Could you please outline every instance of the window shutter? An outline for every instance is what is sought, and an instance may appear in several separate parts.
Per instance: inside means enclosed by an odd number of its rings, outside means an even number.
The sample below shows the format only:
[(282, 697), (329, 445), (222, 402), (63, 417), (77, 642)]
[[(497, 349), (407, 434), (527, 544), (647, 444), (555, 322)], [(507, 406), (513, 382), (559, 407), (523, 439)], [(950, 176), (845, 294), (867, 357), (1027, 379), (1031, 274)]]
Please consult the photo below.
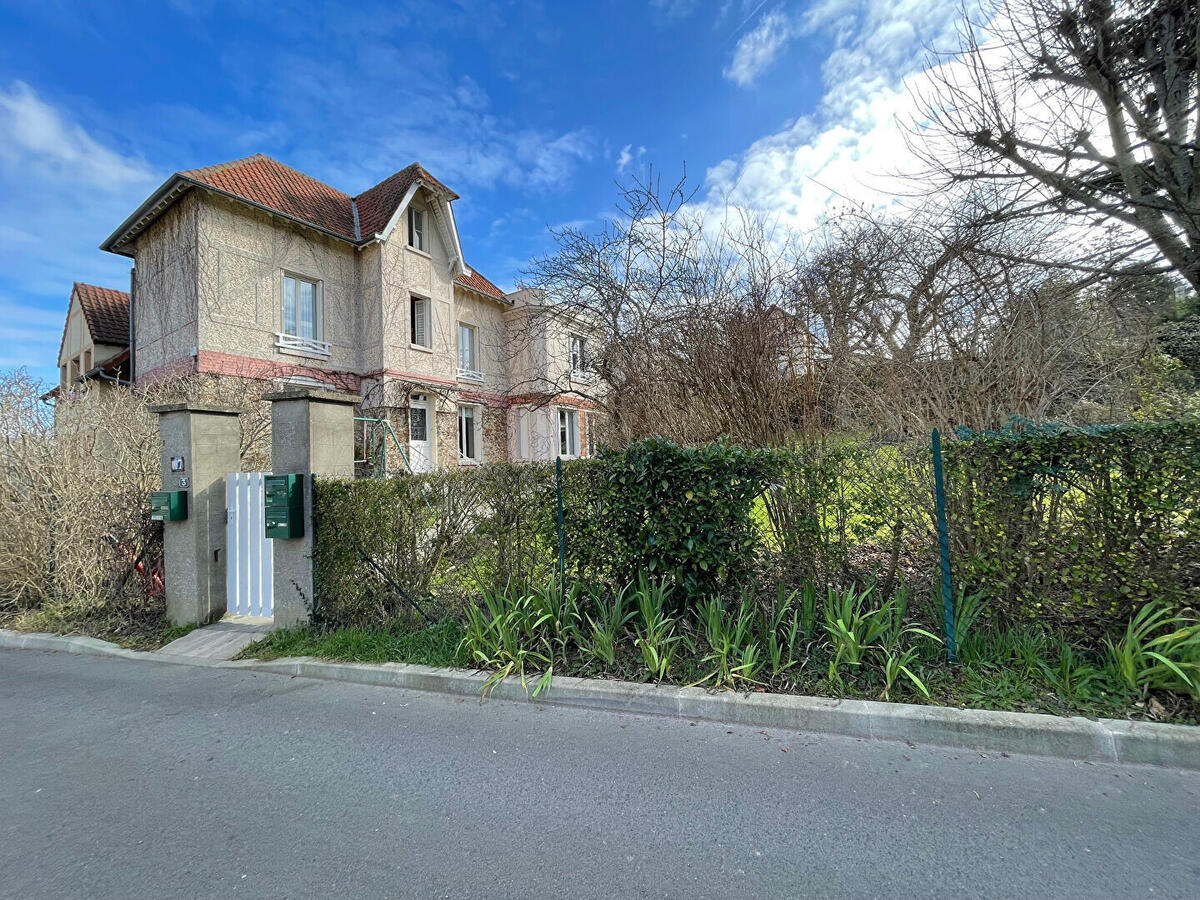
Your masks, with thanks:
[(421, 298), (412, 298), (412, 321), (413, 343), (422, 346), (429, 346), (428, 337), (428, 300)]

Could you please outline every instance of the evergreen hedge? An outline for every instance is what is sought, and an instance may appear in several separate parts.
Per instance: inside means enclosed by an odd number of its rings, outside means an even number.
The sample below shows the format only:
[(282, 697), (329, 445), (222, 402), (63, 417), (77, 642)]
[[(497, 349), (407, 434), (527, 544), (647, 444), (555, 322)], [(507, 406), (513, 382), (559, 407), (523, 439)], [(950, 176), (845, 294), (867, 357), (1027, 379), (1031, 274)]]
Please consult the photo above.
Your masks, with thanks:
[[(851, 445), (823, 449), (753, 450), (722, 442), (690, 449), (657, 439), (563, 465), (565, 561), (568, 581), (610, 588), (634, 581), (642, 573), (674, 582), (678, 601), (688, 603), (754, 585), (849, 584), (877, 578), (885, 595), (901, 579), (921, 592), (937, 581), (929, 449)], [(1188, 421), (1083, 430), (1052, 428), (962, 435), (945, 446), (954, 579), (960, 588), (988, 597), (988, 615), (1009, 622), (1034, 619), (1099, 632), (1124, 621), (1146, 602), (1160, 597), (1176, 605), (1200, 603), (1200, 422)], [(405, 596), (439, 614), (482, 590), (512, 582), (541, 583), (557, 573), (558, 533), (554, 464), (501, 464), (427, 475), (353, 481), (317, 480), (316, 614), (334, 624), (382, 624), (411, 608)]]
[(1034, 428), (1020, 432), (964, 433), (961, 440), (947, 444), (945, 456), (955, 580), (990, 597), (994, 611), (1007, 620), (1036, 619), (1098, 628), (1126, 620), (1147, 601), (1163, 598), (1176, 605), (1200, 601), (1200, 423), (1195, 420), (1086, 429)]

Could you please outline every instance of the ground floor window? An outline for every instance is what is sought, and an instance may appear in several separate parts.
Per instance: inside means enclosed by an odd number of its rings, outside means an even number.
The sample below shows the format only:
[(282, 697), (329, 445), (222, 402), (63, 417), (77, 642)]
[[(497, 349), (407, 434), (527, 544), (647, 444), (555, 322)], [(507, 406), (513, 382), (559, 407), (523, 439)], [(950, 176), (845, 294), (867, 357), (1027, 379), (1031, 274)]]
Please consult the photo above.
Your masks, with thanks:
[(585, 440), (588, 457), (595, 456), (599, 449), (599, 438), (600, 424), (598, 415), (590, 412), (586, 415), (585, 424)]
[(478, 419), (478, 409), (473, 406), (459, 406), (458, 411), (458, 437), (459, 457), (460, 461), (479, 462), (477, 429)]
[(579, 455), (579, 423), (577, 410), (566, 408), (559, 408), (558, 412), (559, 432), (559, 454), (564, 457), (575, 457)]
[(530, 411), (524, 408), (516, 408), (514, 412), (514, 418), (516, 434), (516, 458), (522, 460), (530, 459)]

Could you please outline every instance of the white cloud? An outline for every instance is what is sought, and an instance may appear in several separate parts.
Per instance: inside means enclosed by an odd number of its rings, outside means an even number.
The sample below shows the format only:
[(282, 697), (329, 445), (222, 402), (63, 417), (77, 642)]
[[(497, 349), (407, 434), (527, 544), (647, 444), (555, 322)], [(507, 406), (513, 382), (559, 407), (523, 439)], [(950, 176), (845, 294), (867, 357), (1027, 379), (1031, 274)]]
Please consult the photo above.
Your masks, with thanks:
[(726, 78), (742, 87), (750, 87), (762, 72), (772, 64), (780, 52), (797, 33), (794, 22), (781, 11), (775, 10), (763, 16), (755, 27), (740, 38), (734, 49), (733, 58), (723, 73)]
[(39, 376), (52, 379), (71, 285), (76, 279), (121, 288), (128, 284), (129, 261), (96, 251), (101, 240), (141, 202), (160, 178), (142, 159), (125, 155), (87, 131), (70, 113), (44, 99), (26, 83), (16, 82), (0, 91), (0, 186), (0, 290), (0, 367), (27, 365)]
[(684, 18), (691, 14), (697, 5), (698, 0), (651, 0), (651, 6), (662, 14), (669, 20), (676, 20)]
[(646, 146), (641, 146), (635, 147), (631, 144), (626, 144), (621, 150), (618, 156), (617, 163), (617, 170), (618, 174), (623, 173), (634, 161), (640, 161), (646, 152)]
[(467, 75), (463, 75), (459, 80), (455, 95), (459, 103), (465, 108), (479, 110), (485, 109), (489, 104), (489, 98), (486, 93), (474, 79)]
[(920, 107), (912, 94), (930, 83), (925, 46), (951, 47), (961, 12), (958, 6), (941, 0), (824, 0), (810, 7), (796, 29), (810, 39), (827, 41), (832, 47), (822, 66), (824, 93), (816, 110), (753, 142), (745, 151), (708, 169), (706, 205), (717, 209), (725, 203), (769, 213), (797, 229), (810, 226), (826, 211), (844, 201), (870, 205), (892, 203), (894, 196), (912, 190), (904, 174), (917, 168), (914, 161), (907, 157), (905, 139), (908, 123), (920, 117)]
[(91, 185), (115, 187), (145, 181), (150, 175), (150, 170), (142, 161), (125, 157), (100, 144), (78, 125), (66, 120), (58, 110), (41, 100), (27, 83), (17, 81), (7, 90), (0, 88), (0, 133), (7, 136), (0, 144), (0, 161), (7, 166), (21, 165), (39, 176)]

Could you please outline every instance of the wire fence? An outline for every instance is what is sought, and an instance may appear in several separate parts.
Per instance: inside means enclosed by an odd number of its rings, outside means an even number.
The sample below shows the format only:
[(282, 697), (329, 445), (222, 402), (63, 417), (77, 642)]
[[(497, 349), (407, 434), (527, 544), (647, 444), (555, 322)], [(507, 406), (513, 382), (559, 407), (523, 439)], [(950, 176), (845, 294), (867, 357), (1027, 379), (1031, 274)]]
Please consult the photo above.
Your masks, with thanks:
[(1153, 599), (1194, 606), (1200, 596), (1200, 423), (1186, 421), (1088, 430), (1032, 427), (1020, 422), (1004, 432), (936, 435), (926, 444), (852, 443), (784, 449), (745, 449), (723, 444), (696, 449), (649, 441), (587, 460), (561, 460), (547, 464), (498, 464), (458, 471), (347, 482), (320, 480), (317, 493), (317, 608), (327, 621), (343, 624), (384, 623), (406, 612), (414, 599), (434, 616), (452, 612), (487, 590), (509, 584), (574, 583), (612, 590), (642, 575), (676, 583), (691, 600), (746, 591), (871, 584), (884, 597), (898, 588), (935, 599), (951, 658), (956, 653), (954, 613), (969, 594), (986, 599), (987, 614), (1003, 622), (1037, 621), (1096, 638)]

